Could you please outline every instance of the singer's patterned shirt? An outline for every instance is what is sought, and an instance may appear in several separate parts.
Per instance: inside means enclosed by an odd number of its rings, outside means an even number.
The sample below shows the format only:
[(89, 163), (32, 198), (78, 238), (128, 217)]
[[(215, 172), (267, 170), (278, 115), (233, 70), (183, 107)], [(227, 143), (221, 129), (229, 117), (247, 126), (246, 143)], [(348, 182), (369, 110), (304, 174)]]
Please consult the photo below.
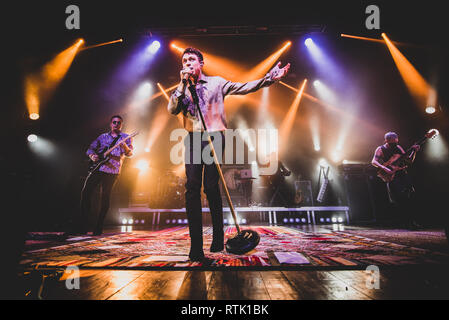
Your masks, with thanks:
[[(199, 104), (205, 120), (208, 131), (222, 131), (226, 130), (227, 126), (224, 109), (224, 98), (228, 95), (244, 95), (256, 91), (261, 88), (269, 86), (275, 82), (272, 78), (273, 74), (269, 73), (263, 78), (258, 80), (242, 83), (232, 82), (218, 76), (209, 76), (201, 75), (196, 86), (196, 90), (199, 100)], [(182, 112), (182, 116), (184, 128), (190, 132), (199, 131), (203, 131), (201, 120), (195, 105), (187, 88), (183, 94), (176, 89), (171, 95), (168, 106), (168, 111), (176, 115)]]
[[(110, 174), (119, 174), (123, 163), (123, 159), (125, 155), (125, 148), (121, 145), (113, 150), (110, 154), (110, 159), (103, 165), (98, 170)], [(99, 137), (92, 142), (86, 153), (88, 157), (92, 154), (98, 154), (104, 150), (106, 151), (109, 147), (115, 138), (110, 132), (99, 135)], [(123, 139), (129, 136), (128, 134), (121, 132), (120, 137), (117, 141), (116, 144), (120, 142)], [(125, 142), (131, 150), (133, 149), (132, 140), (133, 139), (129, 139)]]

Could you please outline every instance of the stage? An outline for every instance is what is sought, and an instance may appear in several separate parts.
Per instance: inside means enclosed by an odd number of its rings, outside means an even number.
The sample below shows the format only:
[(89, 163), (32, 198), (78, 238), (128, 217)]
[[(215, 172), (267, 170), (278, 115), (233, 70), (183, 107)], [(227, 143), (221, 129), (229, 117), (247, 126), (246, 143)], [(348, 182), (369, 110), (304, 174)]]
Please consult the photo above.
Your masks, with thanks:
[[(209, 228), (204, 227), (204, 250), (207, 259), (202, 263), (188, 261), (189, 240), (187, 226), (180, 226), (151, 230), (111, 227), (103, 236), (63, 237), (59, 234), (47, 234), (47, 241), (44, 233), (33, 233), (28, 237), (36, 240), (27, 240), (25, 250), (20, 263), (22, 271), (21, 284), (29, 290), (29, 298), (35, 296), (37, 288), (31, 289), (29, 285), (39, 277), (44, 277), (41, 295), (43, 299), (92, 299), (96, 300), (113, 299), (205, 299), (209, 300), (236, 299), (288, 300), (307, 299), (401, 299), (406, 298), (445, 299), (449, 297), (445, 288), (449, 281), (445, 271), (449, 263), (449, 247), (443, 231), (434, 229), (415, 231), (400, 229), (348, 226), (340, 224), (336, 225), (275, 226), (271, 225), (249, 227), (261, 233), (261, 241), (257, 248), (245, 255), (238, 256), (224, 252), (209, 253), (208, 248), (211, 236)], [(67, 290), (65, 281), (73, 275), (70, 266), (79, 268), (80, 290)], [(367, 286), (371, 276), (366, 270), (374, 266), (379, 269), (379, 289)], [(236, 231), (229, 226), (226, 230), (226, 237)]]
[[(448, 40), (435, 31), (445, 30), (445, 9), (438, 3), (351, 2), (275, 3), (253, 3), (223, 4), (215, 11), (212, 3), (188, 2), (163, 5), (151, 2), (53, 4), (45, 1), (24, 4), (19, 2), (6, 8), (5, 84), (3, 129), (6, 140), (0, 157), (3, 219), (0, 299), (35, 300), (148, 300), (144, 307), (156, 316), (160, 310), (166, 319), (200, 318), (191, 306), (216, 306), (215, 319), (225, 304), (242, 306), (282, 300), (341, 300), (449, 299), (449, 221), (446, 201), (449, 196), (449, 103)], [(281, 312), (304, 317), (306, 312), (354, 315), (353, 308), (305, 308), (301, 303), (269, 310), (269, 319), (278, 319)], [(212, 248), (221, 249), (221, 227), (230, 251), (210, 252), (213, 226), (219, 242)], [(395, 308), (403, 319), (405, 309), (415, 312), (417, 305), (407, 308)], [(119, 308), (128, 313), (136, 309), (120, 304)], [(198, 245), (202, 231), (204, 260)], [(161, 300), (188, 300), (170, 304)]]

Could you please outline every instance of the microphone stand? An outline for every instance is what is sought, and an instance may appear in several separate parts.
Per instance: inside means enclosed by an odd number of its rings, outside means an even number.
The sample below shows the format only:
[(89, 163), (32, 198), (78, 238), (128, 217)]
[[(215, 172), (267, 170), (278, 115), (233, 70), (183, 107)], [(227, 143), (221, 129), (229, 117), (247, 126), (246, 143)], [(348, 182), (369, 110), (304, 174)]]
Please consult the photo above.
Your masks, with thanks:
[(219, 173), (220, 179), (223, 185), (228, 203), (230, 208), (231, 212), (238, 234), (241, 234), (241, 230), (239, 224), (238, 224), (236, 215), (232, 201), (222, 172), (212, 141), (205, 122), (204, 117), (199, 104), (199, 99), (196, 90), (196, 86), (192, 83), (191, 79), (187, 79), (189, 84), (188, 88), (191, 94), (193, 101), (197, 108), (199, 113), (204, 131), (206, 133), (208, 140), (212, 153), (216, 167)]

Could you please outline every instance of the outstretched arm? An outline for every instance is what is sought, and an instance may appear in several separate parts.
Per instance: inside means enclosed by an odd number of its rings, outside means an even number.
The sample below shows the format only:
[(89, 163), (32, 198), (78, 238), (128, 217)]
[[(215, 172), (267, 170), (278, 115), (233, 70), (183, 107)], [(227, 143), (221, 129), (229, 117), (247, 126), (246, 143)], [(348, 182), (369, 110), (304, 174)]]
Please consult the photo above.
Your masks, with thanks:
[(281, 62), (278, 62), (276, 66), (272, 69), (270, 71), (264, 78), (244, 83), (240, 83), (236, 82), (226, 81), (223, 86), (222, 92), (223, 96), (230, 95), (244, 95), (258, 90), (261, 88), (269, 86), (277, 81), (281, 80), (288, 72), (290, 67), (289, 63), (282, 68), (280, 68)]

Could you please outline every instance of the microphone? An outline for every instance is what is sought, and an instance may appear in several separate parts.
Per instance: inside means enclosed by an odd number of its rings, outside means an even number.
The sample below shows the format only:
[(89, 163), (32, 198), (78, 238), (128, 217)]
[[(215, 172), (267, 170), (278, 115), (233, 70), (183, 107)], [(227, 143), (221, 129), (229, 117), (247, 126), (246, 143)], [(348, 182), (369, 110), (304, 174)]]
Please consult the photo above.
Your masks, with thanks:
[[(184, 73), (182, 80), (183, 84), (186, 85), (188, 80), (190, 76), (190, 74), (188, 73)], [(186, 69), (191, 71), (191, 68), (186, 68)]]

